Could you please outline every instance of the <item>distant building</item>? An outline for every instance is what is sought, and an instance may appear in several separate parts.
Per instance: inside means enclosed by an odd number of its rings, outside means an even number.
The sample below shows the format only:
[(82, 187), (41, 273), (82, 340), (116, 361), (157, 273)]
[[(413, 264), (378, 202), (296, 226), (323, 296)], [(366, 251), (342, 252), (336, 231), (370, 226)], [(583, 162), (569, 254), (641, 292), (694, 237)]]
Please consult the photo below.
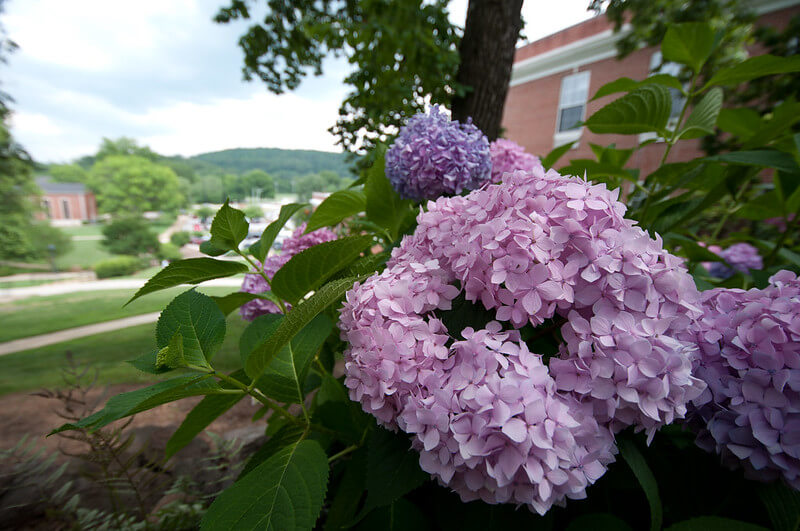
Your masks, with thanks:
[[(660, 49), (651, 47), (639, 49), (621, 61), (616, 59), (616, 42), (627, 32), (624, 27), (620, 33), (613, 33), (613, 25), (603, 14), (516, 49), (511, 79), (502, 122), (506, 137), (522, 145), (529, 153), (544, 156), (555, 147), (571, 142), (576, 143), (561, 161), (577, 158), (595, 159), (589, 144), (609, 145), (614, 142), (618, 148), (630, 148), (654, 135), (596, 135), (577, 125), (603, 106), (617, 98), (620, 94), (589, 101), (600, 87), (623, 76), (641, 81), (662, 62)], [(791, 18), (800, 13), (800, 0), (753, 0), (752, 6), (759, 15), (757, 24), (785, 28)], [(641, 169), (646, 176), (657, 167), (664, 152), (664, 144), (657, 142), (641, 149), (632, 156), (628, 166)], [(699, 139), (677, 142), (670, 154), (669, 162), (685, 161), (702, 155)], [(677, 65), (665, 64), (660, 71), (676, 74)], [(680, 106), (673, 104), (673, 119), (677, 121)], [(672, 96), (682, 106), (680, 93), (676, 90)]]
[(81, 183), (73, 183), (53, 182), (50, 177), (45, 176), (36, 178), (36, 183), (42, 191), (41, 200), (42, 211), (36, 214), (39, 219), (49, 219), (53, 225), (67, 225), (80, 223), (84, 221), (94, 221), (97, 217), (97, 205), (95, 195)]

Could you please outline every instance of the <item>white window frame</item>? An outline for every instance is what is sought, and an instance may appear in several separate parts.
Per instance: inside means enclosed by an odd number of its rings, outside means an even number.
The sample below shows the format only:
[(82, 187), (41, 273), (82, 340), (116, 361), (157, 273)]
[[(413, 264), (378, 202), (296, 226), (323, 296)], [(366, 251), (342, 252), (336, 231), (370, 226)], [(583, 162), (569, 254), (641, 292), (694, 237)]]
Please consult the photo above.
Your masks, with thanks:
[(62, 198), (61, 201), (61, 207), (63, 218), (64, 219), (73, 219), (71, 216), (71, 212), (70, 201), (67, 199)]
[[(564, 109), (578, 106), (578, 100), (583, 102), (579, 104), (582, 106), (580, 121), (582, 122), (585, 118), (588, 102), (589, 90), (591, 79), (591, 70), (576, 72), (561, 78), (559, 97), (557, 112), (556, 128), (553, 139), (555, 148), (565, 144), (579, 140), (582, 135), (583, 130), (583, 126), (568, 130), (560, 131), (562, 111)], [(580, 80), (585, 84), (585, 88), (579, 88), (577, 92), (577, 96), (574, 100), (569, 99), (565, 102), (565, 87), (570, 80)], [(586, 90), (582, 96), (579, 90)], [(573, 149), (577, 148), (577, 142), (573, 147)]]
[(41, 203), (46, 215), (47, 220), (48, 219), (52, 219), (53, 217), (52, 213), (53, 214), (50, 200), (46, 198), (43, 198)]

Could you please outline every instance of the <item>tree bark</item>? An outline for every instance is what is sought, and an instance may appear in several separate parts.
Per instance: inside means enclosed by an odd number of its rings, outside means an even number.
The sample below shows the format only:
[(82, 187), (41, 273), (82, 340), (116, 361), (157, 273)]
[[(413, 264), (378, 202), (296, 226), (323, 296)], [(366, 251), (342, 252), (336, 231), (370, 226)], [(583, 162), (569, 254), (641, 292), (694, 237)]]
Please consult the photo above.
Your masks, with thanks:
[(500, 135), (502, 116), (512, 69), (515, 47), (522, 26), (521, 9), (523, 0), (469, 0), (468, 9), (464, 32), (459, 48), (460, 60), (457, 81), (468, 88), (466, 94), (454, 97), (452, 103), (453, 118), (463, 122), (470, 116), (474, 124), (485, 133), (491, 142)]

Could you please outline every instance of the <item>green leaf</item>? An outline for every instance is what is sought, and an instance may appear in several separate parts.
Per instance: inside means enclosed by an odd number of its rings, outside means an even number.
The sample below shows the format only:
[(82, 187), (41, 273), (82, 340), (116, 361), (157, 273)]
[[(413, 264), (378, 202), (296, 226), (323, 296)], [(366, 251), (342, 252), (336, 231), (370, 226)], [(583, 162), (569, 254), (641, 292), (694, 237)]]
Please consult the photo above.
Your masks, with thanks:
[(406, 499), (402, 497), (391, 504), (372, 511), (356, 529), (356, 531), (371, 531), (375, 530), (388, 531), (425, 531), (430, 529), (430, 525), (424, 513), (415, 505)]
[(276, 314), (267, 314), (258, 317), (247, 326), (240, 337), (239, 344), (240, 358), (243, 366), (247, 359), (257, 346), (266, 341), (276, 331), (284, 315)]
[(571, 521), (569, 525), (566, 527), (566, 531), (632, 531), (632, 528), (623, 520), (611, 514), (605, 513), (593, 513), (580, 516)]
[(392, 433), (384, 429), (380, 428), (373, 431), (368, 444), (368, 457), (366, 483), (368, 493), (365, 505), (360, 514), (359, 519), (375, 508), (388, 505), (424, 483), (430, 477), (418, 466), (419, 457), (418, 453), (410, 449), (409, 439), (401, 435)]
[(370, 275), (383, 269), (387, 261), (390, 257), (390, 253), (385, 251), (375, 254), (371, 254), (358, 259), (340, 273), (343, 276), (357, 276)]
[(753, 524), (731, 519), (713, 516), (703, 516), (676, 523), (667, 528), (666, 531), (767, 531), (766, 528)]
[(277, 353), (287, 345), (292, 338), (328, 306), (337, 301), (353, 286), (358, 277), (350, 277), (343, 279), (333, 280), (318, 290), (310, 297), (297, 305), (283, 317), (274, 333), (270, 336), (270, 340), (258, 346), (247, 359), (245, 369), (248, 375), (253, 378), (260, 376)]
[(662, 523), (662, 507), (657, 482), (643, 456), (631, 439), (621, 436), (618, 440), (618, 446), (622, 457), (629, 466), (643, 489), (648, 501), (650, 508), (651, 522), (650, 531), (657, 531), (661, 529)]
[(487, 310), (484, 306), (480, 299), (474, 302), (466, 299), (466, 293), (462, 291), (451, 303), (451, 309), (447, 311), (441, 312), (440, 318), (443, 324), (453, 337), (458, 337), (461, 331), (468, 327), (478, 330), (485, 328), (486, 324), (496, 319), (496, 312), (493, 310)]
[(373, 236), (352, 236), (318, 244), (311, 247), (295, 255), (274, 274), (271, 284), (272, 292), (276, 295), (294, 304), (305, 296), (308, 292), (316, 289), (343, 268), (358, 258), (363, 251), (373, 243)]
[(712, 27), (704, 22), (690, 22), (686, 23), (668, 25), (661, 47), (662, 55), (665, 60), (689, 66), (693, 72), (699, 72), (715, 47), (715, 33)]
[(723, 131), (737, 136), (745, 140), (751, 137), (756, 130), (760, 127), (762, 123), (760, 115), (755, 110), (748, 108), (739, 108), (735, 109), (723, 108), (719, 114), (717, 122), (717, 127)]
[(733, 66), (719, 69), (706, 84), (703, 89), (717, 85), (738, 85), (757, 78), (770, 75), (796, 72), (800, 71), (800, 56), (781, 57), (765, 54), (750, 58)]
[(590, 131), (599, 134), (613, 133), (620, 134), (635, 134), (649, 132), (663, 133), (665, 129), (670, 116), (672, 100), (669, 91), (666, 87), (655, 84), (649, 84), (643, 86), (603, 107), (586, 120), (586, 125)]
[(163, 366), (158, 366), (156, 362), (159, 351), (153, 351), (144, 354), (132, 360), (125, 361), (142, 372), (158, 375), (171, 371), (171, 368)]
[(207, 511), (201, 523), (201, 529), (208, 531), (215, 530), (226, 531), (234, 529), (238, 531), (251, 530), (310, 530), (314, 527), (325, 498), (329, 469), (326, 455), (318, 443), (310, 440), (305, 440), (283, 448), (242, 478), (216, 498)]
[(224, 315), (228, 315), (235, 310), (245, 304), (259, 297), (257, 294), (242, 292), (235, 292), (224, 296), (211, 296), (212, 299), (217, 305)]
[(156, 407), (163, 404), (191, 396), (204, 395), (219, 393), (222, 389), (215, 380), (208, 375), (188, 375), (162, 381), (149, 387), (125, 393), (112, 397), (101, 411), (95, 413), (77, 422), (65, 424), (53, 431), (51, 435), (62, 431), (80, 429), (96, 430), (122, 418)]
[(338, 531), (346, 527), (348, 523), (354, 519), (360, 502), (365, 491), (365, 481), (367, 462), (367, 451), (363, 449), (354, 452), (346, 467), (335, 493), (332, 498), (325, 524), (325, 531)]
[(363, 211), (366, 209), (366, 196), (363, 191), (353, 190), (342, 190), (332, 194), (321, 203), (316, 209), (308, 222), (307, 227), (305, 232), (307, 233), (322, 227), (337, 225), (344, 219)]
[(208, 280), (227, 277), (248, 271), (248, 266), (239, 262), (202, 257), (182, 260), (171, 263), (147, 281), (125, 305), (144, 295), (157, 291), (184, 284), (198, 284)]
[(636, 177), (632, 170), (626, 169), (619, 165), (600, 162), (589, 159), (572, 159), (569, 165), (563, 167), (558, 171), (563, 175), (575, 175), (581, 177), (585, 174), (591, 179), (595, 180), (610, 177), (635, 182)]
[[(186, 446), (201, 432), (216, 419), (231, 408), (244, 397), (245, 393), (238, 394), (225, 394), (209, 395), (205, 397), (190, 411), (181, 424), (168, 441), (165, 450), (166, 457), (169, 458)], [(242, 381), (246, 375), (240, 370), (229, 376)], [(234, 388), (223, 381), (222, 386), (226, 388)]]
[(611, 94), (622, 92), (629, 92), (647, 84), (658, 84), (684, 92), (683, 86), (678, 78), (669, 74), (655, 74), (641, 81), (636, 81), (630, 78), (624, 77), (610, 82), (600, 87), (590, 101), (592, 101)]
[(183, 344), (183, 339), (180, 332), (176, 332), (170, 340), (167, 346), (158, 351), (156, 359), (156, 366), (165, 366), (173, 369), (186, 367), (188, 363), (184, 355)]
[(220, 347), (224, 338), (226, 329), (225, 316), (211, 298), (194, 290), (190, 290), (176, 297), (162, 312), (156, 325), (156, 342), (159, 349), (166, 347), (177, 332), (181, 334), (183, 341), (183, 354), (188, 364), (205, 367), (209, 367), (209, 362), (213, 355)]
[(381, 145), (376, 150), (375, 164), (367, 171), (367, 179), (365, 185), (365, 192), (367, 200), (366, 213), (369, 219), (388, 231), (393, 239), (397, 238), (399, 228), (412, 204), (412, 202), (401, 198), (392, 186), (385, 174), (385, 146)]
[(557, 161), (566, 153), (571, 149), (575, 142), (571, 142), (562, 145), (555, 148), (542, 159), (543, 168), (548, 169), (552, 168)]
[(772, 482), (772, 483), (759, 485), (758, 490), (758, 494), (767, 511), (771, 522), (775, 531), (798, 531), (800, 528), (800, 492), (792, 489), (778, 482)]
[[(296, 445), (303, 437), (305, 430), (303, 426), (291, 423), (283, 426), (248, 459), (238, 478), (241, 479), (280, 450), (288, 446)], [(269, 426), (273, 425), (275, 417), (271, 417), (269, 421)]]
[(706, 93), (697, 105), (676, 138), (690, 139), (697, 138), (714, 133), (715, 128), (718, 116), (722, 107), (723, 99), (723, 91), (718, 86)]
[(753, 150), (749, 151), (741, 151), (733, 152), (707, 157), (703, 160), (724, 162), (732, 164), (769, 167), (782, 171), (792, 173), (796, 173), (800, 172), (800, 168), (795, 160), (790, 154), (773, 150)]
[(258, 242), (257, 242), (249, 248), (249, 252), (257, 259), (262, 262), (268, 254), (268, 253), (280, 231), (293, 215), (300, 209), (309, 206), (306, 204), (293, 203), (282, 206), (278, 218), (267, 226), (263, 232)]
[(744, 218), (758, 221), (774, 217), (783, 217), (782, 202), (775, 191), (770, 191), (755, 198), (747, 203), (736, 212), (737, 215)]
[(198, 249), (203, 253), (210, 256), (220, 256), (226, 254), (230, 250), (226, 247), (218, 247), (213, 243), (209, 240), (201, 243)]
[[(284, 347), (272, 360), (262, 375), (257, 381), (257, 387), (268, 396), (284, 403), (301, 403), (305, 397), (303, 387), (311, 362), (330, 333), (333, 329), (333, 323), (327, 315), (319, 314), (294, 337), (290, 343), (291, 347)], [(269, 337), (265, 341), (272, 341)]]
[(693, 262), (701, 262), (705, 261), (712, 262), (721, 261), (721, 258), (707, 249), (699, 245), (694, 239), (682, 235), (670, 233), (663, 236), (665, 242), (671, 246), (680, 246), (683, 255)]
[(216, 214), (212, 222), (210, 230), (211, 236), (210, 243), (215, 249), (238, 250), (239, 245), (247, 236), (249, 229), (249, 225), (243, 212), (230, 206), (227, 199), (224, 204)]

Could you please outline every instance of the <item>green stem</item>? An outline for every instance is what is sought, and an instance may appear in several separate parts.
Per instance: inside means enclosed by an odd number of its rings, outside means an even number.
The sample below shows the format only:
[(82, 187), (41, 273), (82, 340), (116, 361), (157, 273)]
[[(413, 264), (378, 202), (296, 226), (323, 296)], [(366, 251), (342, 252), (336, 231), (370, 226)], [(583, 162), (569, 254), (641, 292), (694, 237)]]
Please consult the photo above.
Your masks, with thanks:
[[(234, 251), (240, 256), (245, 259), (252, 268), (260, 274), (267, 284), (271, 291), (272, 290), (271, 281), (266, 274), (264, 270), (263, 260), (260, 266), (257, 266), (246, 254), (237, 249)], [(285, 315), (287, 312), (286, 307), (284, 302), (281, 298), (276, 296), (281, 313)]]
[[(236, 387), (243, 392), (251, 396), (260, 402), (265, 406), (271, 409), (277, 414), (296, 424), (304, 426), (308, 426), (308, 421), (304, 422), (299, 419), (290, 413), (284, 408), (272, 400), (267, 397), (252, 385), (249, 386), (240, 381), (225, 374), (212, 370), (209, 374)], [(203, 371), (208, 373), (208, 370)]]
[(358, 449), (361, 445), (352, 445), (335, 454), (328, 459), (328, 462), (331, 463), (336, 460)]

